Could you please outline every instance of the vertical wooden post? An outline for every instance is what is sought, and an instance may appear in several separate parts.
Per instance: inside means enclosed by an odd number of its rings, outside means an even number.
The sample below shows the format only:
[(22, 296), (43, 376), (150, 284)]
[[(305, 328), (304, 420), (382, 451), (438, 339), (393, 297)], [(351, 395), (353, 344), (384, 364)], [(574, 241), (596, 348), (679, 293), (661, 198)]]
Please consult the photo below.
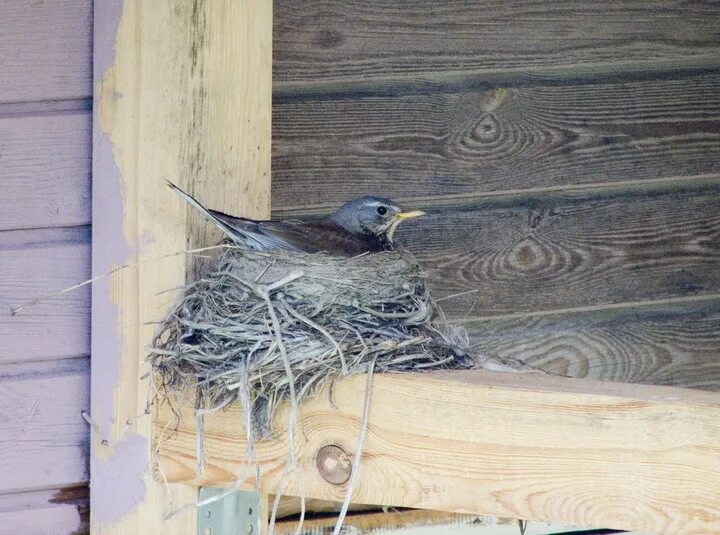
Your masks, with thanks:
[(91, 527), (93, 533), (196, 533), (195, 508), (190, 508), (166, 521), (163, 517), (173, 509), (195, 500), (196, 492), (188, 487), (161, 484), (153, 460), (152, 415), (144, 414), (152, 385), (144, 357), (155, 326), (176, 294), (168, 291), (184, 282), (187, 260), (183, 255), (167, 256), (193, 246), (210, 245), (217, 237), (194, 217), (188, 220), (186, 207), (164, 185), (165, 178), (176, 182), (209, 205), (225, 211), (256, 217), (270, 216), (270, 152), (272, 7), (271, 0), (193, 2), (148, 0), (113, 0), (95, 4), (95, 99), (93, 157), (93, 275), (98, 276), (120, 266), (130, 265), (94, 285), (92, 324), (92, 416), (94, 427), (91, 449)]

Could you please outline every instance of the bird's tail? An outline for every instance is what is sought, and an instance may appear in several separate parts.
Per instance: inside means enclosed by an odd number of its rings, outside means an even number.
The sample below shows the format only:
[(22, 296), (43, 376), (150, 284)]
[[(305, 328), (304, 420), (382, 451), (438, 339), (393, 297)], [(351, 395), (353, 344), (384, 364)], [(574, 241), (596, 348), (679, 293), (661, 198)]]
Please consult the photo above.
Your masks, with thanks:
[(232, 238), (236, 238), (237, 233), (235, 229), (216, 216), (203, 206), (197, 200), (170, 181), (166, 180), (167, 185), (178, 195), (190, 205), (197, 210), (208, 220), (216, 225), (226, 234)]

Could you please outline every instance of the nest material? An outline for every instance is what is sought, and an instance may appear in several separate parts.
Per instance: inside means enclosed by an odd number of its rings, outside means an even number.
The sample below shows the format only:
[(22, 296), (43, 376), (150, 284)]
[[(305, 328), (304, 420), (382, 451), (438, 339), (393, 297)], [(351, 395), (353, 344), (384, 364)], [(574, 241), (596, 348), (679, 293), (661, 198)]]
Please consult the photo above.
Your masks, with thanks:
[(254, 437), (261, 438), (272, 431), (272, 417), (279, 402), (295, 398), (296, 403), (312, 394), (328, 380), (350, 374), (366, 372), (372, 362), (377, 372), (401, 372), (482, 367), (484, 361), (472, 353), (463, 332), (449, 327), (428, 292), (425, 275), (412, 255), (402, 252), (370, 254), (349, 259), (316, 254), (268, 253), (253, 252), (234, 246), (226, 246), (198, 280), (187, 285), (182, 296), (162, 325), (151, 348), (150, 359), (155, 373), (165, 394), (196, 393), (199, 407), (204, 412), (220, 410), (236, 401), (251, 406)]

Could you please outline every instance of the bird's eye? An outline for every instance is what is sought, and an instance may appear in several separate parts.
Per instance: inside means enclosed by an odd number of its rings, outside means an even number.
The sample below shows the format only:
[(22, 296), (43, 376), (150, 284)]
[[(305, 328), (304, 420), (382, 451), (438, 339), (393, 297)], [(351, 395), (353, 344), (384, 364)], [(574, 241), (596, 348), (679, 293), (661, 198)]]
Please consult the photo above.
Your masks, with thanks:
[(387, 212), (387, 208), (384, 206), (378, 206), (376, 210), (379, 215), (385, 215)]

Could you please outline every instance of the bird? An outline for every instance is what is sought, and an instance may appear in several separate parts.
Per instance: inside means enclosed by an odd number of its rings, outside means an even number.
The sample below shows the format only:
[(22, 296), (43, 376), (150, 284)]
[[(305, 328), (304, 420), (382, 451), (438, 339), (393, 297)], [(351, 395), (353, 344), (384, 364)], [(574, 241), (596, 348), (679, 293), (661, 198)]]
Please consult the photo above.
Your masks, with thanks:
[(346, 203), (334, 212), (321, 219), (304, 221), (294, 220), (273, 221), (236, 217), (219, 211), (206, 208), (190, 195), (168, 180), (167, 185), (184, 200), (222, 230), (232, 242), (256, 251), (282, 251), (300, 253), (325, 253), (332, 256), (352, 257), (367, 253), (395, 250), (393, 239), (397, 226), (403, 221), (425, 215), (421, 210), (404, 211), (397, 203), (389, 199), (373, 196), (364, 196)]

